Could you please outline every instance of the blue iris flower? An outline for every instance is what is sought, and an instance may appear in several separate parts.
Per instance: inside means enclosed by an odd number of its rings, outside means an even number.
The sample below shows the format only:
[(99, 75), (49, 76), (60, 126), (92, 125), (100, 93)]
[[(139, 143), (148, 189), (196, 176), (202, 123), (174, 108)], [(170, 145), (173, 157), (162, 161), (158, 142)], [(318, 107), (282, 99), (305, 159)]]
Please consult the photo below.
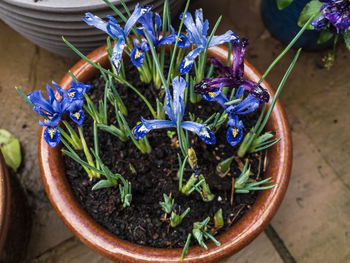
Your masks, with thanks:
[(44, 139), (51, 147), (55, 147), (60, 142), (60, 133), (58, 127), (57, 127), (64, 113), (69, 113), (70, 118), (79, 125), (82, 125), (84, 118), (84, 113), (82, 109), (84, 101), (84, 93), (90, 89), (90, 85), (79, 82), (72, 81), (71, 88), (66, 91), (56, 83), (53, 80), (53, 84), (62, 100), (58, 100), (55, 95), (55, 91), (47, 84), (47, 90), (48, 98), (47, 100), (42, 96), (41, 91), (37, 90), (29, 94), (27, 98), (32, 102), (34, 111), (46, 118), (45, 121), (39, 121), (39, 125), (47, 127), (44, 132)]
[(126, 44), (126, 40), (132, 28), (139, 19), (145, 14), (151, 10), (151, 6), (145, 6), (139, 7), (138, 3), (130, 17), (127, 21), (125, 25), (124, 30), (111, 15), (106, 17), (110, 20), (107, 22), (96, 16), (90, 13), (86, 13), (83, 19), (88, 25), (93, 26), (105, 32), (114, 38), (118, 39), (117, 43), (114, 46), (111, 58), (113, 64), (118, 74), (120, 68), (122, 55), (124, 48)]
[[(222, 93), (223, 83), (219, 89), (215, 89), (207, 94), (203, 94), (203, 99), (210, 101), (215, 101), (221, 105), (225, 110), (228, 114), (228, 121), (227, 123), (229, 127), (226, 136), (227, 140), (231, 146), (235, 146), (242, 140), (243, 136), (243, 131), (244, 127), (243, 122), (239, 119), (238, 115), (248, 114), (254, 111), (258, 108), (260, 104), (265, 102), (260, 101), (252, 95), (250, 94), (245, 98), (238, 103), (230, 106), (224, 104), (229, 101), (223, 92)], [(239, 99), (243, 94), (245, 89), (244, 86), (240, 86), (236, 92), (235, 99)]]
[(140, 67), (143, 63), (145, 55), (145, 51), (146, 52), (150, 49), (148, 44), (144, 41), (143, 40), (140, 45), (139, 43), (140, 42), (136, 39), (133, 40), (134, 45), (134, 49), (131, 51), (130, 56), (132, 62), (136, 67)]
[[(179, 70), (181, 75), (185, 74), (191, 70), (193, 64), (196, 57), (205, 49), (207, 44), (209, 40), (209, 36), (207, 36), (208, 31), (209, 27), (209, 23), (208, 20), (203, 21), (203, 14), (201, 9), (197, 9), (195, 12), (195, 23), (192, 16), (188, 11), (185, 15), (184, 22), (186, 29), (190, 42), (196, 45), (196, 48), (187, 54), (183, 61), (181, 62)], [(209, 48), (214, 46), (228, 42), (232, 42), (238, 39), (238, 36), (230, 30), (225, 33), (225, 34), (217, 36), (213, 36), (208, 46)], [(181, 14), (180, 19), (182, 19), (183, 14)]]
[[(162, 38), (160, 34), (162, 26), (162, 21), (160, 15), (156, 12), (154, 17), (155, 23), (153, 21), (153, 12), (150, 11), (139, 18), (138, 22), (143, 26), (136, 28), (137, 33), (144, 37), (146, 40), (146, 36), (143, 30), (146, 30), (150, 37), (155, 48), (160, 47), (158, 46), (164, 45), (175, 44), (177, 36), (177, 32), (175, 32), (174, 28), (171, 26), (172, 33)], [(145, 46), (139, 45), (135, 45), (135, 40), (134, 43), (135, 47), (132, 51), (130, 55), (131, 56), (131, 60), (134, 64), (134, 65), (138, 67), (142, 65), (144, 56), (144, 52), (149, 51), (149, 46), (143, 45)], [(187, 48), (191, 45), (188, 39), (184, 34), (180, 34), (178, 44), (178, 48)]]
[(170, 128), (177, 128), (177, 119), (179, 118), (181, 122), (181, 128), (191, 131), (197, 134), (205, 143), (210, 144), (215, 144), (216, 140), (214, 133), (204, 124), (199, 123), (190, 121), (182, 121), (184, 114), (185, 107), (184, 104), (184, 92), (188, 83), (184, 79), (180, 77), (173, 78), (173, 99), (171, 104), (171, 97), (170, 92), (167, 88), (166, 93), (166, 105), (164, 109), (170, 120), (147, 120), (142, 117), (142, 123), (136, 126), (133, 133), (136, 139), (140, 139), (144, 137), (149, 131), (153, 129)]

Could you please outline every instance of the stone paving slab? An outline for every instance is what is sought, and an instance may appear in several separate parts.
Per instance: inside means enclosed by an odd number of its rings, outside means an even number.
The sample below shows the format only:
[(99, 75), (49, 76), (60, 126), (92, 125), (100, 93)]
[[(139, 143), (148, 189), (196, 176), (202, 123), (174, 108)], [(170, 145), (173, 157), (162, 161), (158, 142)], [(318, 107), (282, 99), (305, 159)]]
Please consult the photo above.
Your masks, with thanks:
[(0, 123), (0, 127), (8, 130), (16, 135), (20, 139), (23, 155), (23, 163), (17, 175), (26, 193), (30, 205), (32, 209), (33, 222), (27, 257), (29, 259), (58, 244), (64, 240), (72, 236), (72, 233), (66, 228), (53, 209), (48, 199), (44, 190), (40, 175), (37, 158), (38, 132), (39, 126), (38, 122), (39, 118), (23, 101), (15, 90), (15, 86), (19, 86), (25, 93), (29, 93), (35, 89), (40, 89), (44, 90), (48, 81), (55, 80), (58, 82), (65, 73), (74, 63), (74, 61), (48, 52), (36, 46), (11, 29), (0, 20)]

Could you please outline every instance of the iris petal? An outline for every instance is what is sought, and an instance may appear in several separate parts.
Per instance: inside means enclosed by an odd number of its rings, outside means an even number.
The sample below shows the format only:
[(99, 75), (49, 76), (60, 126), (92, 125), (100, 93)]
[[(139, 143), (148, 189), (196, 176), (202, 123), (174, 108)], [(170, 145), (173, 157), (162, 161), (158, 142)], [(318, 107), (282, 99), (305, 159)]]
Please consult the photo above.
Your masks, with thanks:
[(135, 48), (131, 51), (130, 56), (131, 60), (133, 64), (137, 67), (140, 67), (143, 63), (145, 54), (141, 49)]
[(44, 138), (46, 142), (47, 142), (50, 147), (56, 147), (60, 140), (60, 133), (58, 128), (56, 127), (52, 127), (48, 126), (44, 131)]
[(80, 110), (76, 112), (71, 112), (70, 115), (70, 117), (74, 122), (80, 126), (83, 124), (84, 118), (84, 111), (82, 110)]
[(201, 139), (203, 141), (208, 144), (215, 144), (216, 142), (216, 138), (214, 133), (204, 124), (202, 124), (190, 121), (185, 121), (180, 123), (182, 128), (193, 132), (197, 134)]
[(138, 125), (135, 128), (133, 132), (134, 135), (136, 139), (140, 139), (144, 137), (150, 130), (155, 129), (170, 128), (174, 128), (176, 127), (176, 123), (172, 121), (166, 120), (147, 120), (142, 118), (142, 122)]
[(242, 140), (243, 136), (243, 129), (242, 129), (235, 127), (229, 127), (227, 131), (226, 137), (228, 142), (231, 146), (235, 146), (236, 145)]
[(184, 112), (184, 92), (187, 86), (187, 82), (181, 77), (175, 77), (173, 80), (173, 99), (174, 115), (177, 119), (178, 114), (181, 112), (181, 119), (183, 118)]
[(204, 49), (205, 48), (197, 48), (188, 53), (188, 54), (183, 60), (180, 65), (179, 70), (181, 75), (183, 75), (189, 72), (191, 69), (195, 59)]
[(213, 36), (211, 42), (209, 43), (209, 47), (211, 47), (219, 45), (225, 43), (231, 42), (233, 40), (237, 39), (237, 35), (236, 35), (230, 30), (228, 30), (228, 31), (221, 35), (215, 36)]

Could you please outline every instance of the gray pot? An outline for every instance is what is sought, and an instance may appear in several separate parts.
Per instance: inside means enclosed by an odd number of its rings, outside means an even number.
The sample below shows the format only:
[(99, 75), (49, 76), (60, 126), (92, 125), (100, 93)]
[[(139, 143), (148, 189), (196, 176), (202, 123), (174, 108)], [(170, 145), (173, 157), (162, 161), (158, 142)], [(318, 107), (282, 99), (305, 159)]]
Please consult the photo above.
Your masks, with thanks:
[[(85, 12), (90, 12), (104, 19), (109, 14), (114, 15), (113, 11), (101, 0), (37, 0), (2, 0), (0, 3), (0, 18), (13, 29), (37, 45), (54, 53), (69, 56), (76, 55), (62, 42), (62, 35), (77, 47), (81, 51), (85, 54), (104, 44), (107, 36), (105, 33), (93, 27), (88, 26), (82, 19)], [(153, 10), (161, 14), (164, 0), (143, 0), (137, 1), (131, 0), (124, 0), (131, 11), (138, 1), (141, 5), (149, 4), (153, 6)], [(171, 14), (173, 18), (177, 18), (181, 8), (183, 8), (185, 0), (170, 0)], [(110, 0), (125, 16), (125, 12), (119, 0)], [(122, 23), (121, 19), (117, 18), (118, 22)]]

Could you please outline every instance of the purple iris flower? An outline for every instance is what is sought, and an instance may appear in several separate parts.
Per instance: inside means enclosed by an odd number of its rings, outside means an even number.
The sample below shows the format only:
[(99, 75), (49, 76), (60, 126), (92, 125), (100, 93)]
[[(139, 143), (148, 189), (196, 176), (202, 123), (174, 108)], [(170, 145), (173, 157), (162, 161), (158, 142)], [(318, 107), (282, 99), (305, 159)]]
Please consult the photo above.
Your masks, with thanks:
[(57, 127), (64, 113), (69, 113), (70, 118), (79, 125), (82, 125), (84, 118), (84, 113), (82, 109), (84, 100), (84, 93), (90, 89), (90, 85), (79, 82), (72, 81), (71, 88), (66, 91), (56, 83), (53, 80), (53, 84), (62, 100), (58, 100), (55, 95), (55, 91), (47, 84), (47, 91), (48, 97), (47, 101), (42, 95), (40, 90), (36, 90), (28, 95), (27, 98), (32, 102), (34, 111), (38, 113), (38, 114), (47, 118), (45, 121), (39, 120), (39, 125), (47, 127), (44, 132), (44, 139), (51, 147), (55, 147), (60, 142), (60, 133), (58, 127)]
[(328, 27), (329, 23), (331, 24), (331, 30), (337, 33), (344, 33), (344, 31), (350, 27), (350, 0), (318, 0), (321, 2), (325, 3), (321, 8), (322, 15), (318, 18), (312, 22), (312, 26), (317, 30), (321, 30)]
[[(239, 119), (238, 115), (248, 114), (256, 110), (259, 106), (261, 102), (256, 98), (250, 94), (245, 98), (236, 104), (234, 105), (224, 105), (229, 101), (225, 95), (222, 91), (224, 84), (221, 84), (221, 88), (215, 88), (211, 91), (205, 94), (203, 94), (203, 98), (208, 101), (215, 101), (221, 105), (225, 110), (228, 114), (228, 121), (227, 123), (229, 127), (226, 136), (227, 140), (231, 146), (235, 146), (242, 140), (243, 136), (243, 130), (244, 126), (242, 121)], [(244, 86), (240, 86), (236, 92), (235, 99), (239, 99), (243, 94), (245, 89)]]
[(204, 78), (203, 80), (196, 84), (194, 88), (196, 93), (205, 94), (215, 89), (219, 89), (222, 84), (226, 87), (234, 87), (243, 86), (250, 94), (256, 98), (261, 101), (268, 102), (269, 100), (269, 96), (268, 92), (257, 83), (250, 80), (243, 80), (244, 70), (244, 55), (248, 47), (248, 39), (243, 39), (234, 42), (232, 46), (233, 54), (233, 67), (231, 68), (225, 65), (218, 59), (214, 57), (211, 58), (211, 63), (217, 68), (221, 71), (221, 78)]
[(136, 139), (140, 139), (144, 137), (149, 131), (153, 129), (170, 128), (176, 128), (178, 117), (181, 122), (181, 128), (188, 130), (197, 134), (205, 143), (210, 144), (215, 144), (216, 140), (214, 133), (204, 124), (199, 123), (190, 121), (182, 121), (184, 114), (185, 107), (184, 104), (184, 92), (188, 83), (181, 77), (177, 77), (173, 79), (173, 100), (171, 97), (170, 92), (167, 88), (166, 93), (166, 105), (164, 109), (170, 120), (147, 120), (142, 117), (142, 123), (136, 126), (133, 133)]
[[(201, 9), (197, 9), (195, 12), (195, 23), (192, 16), (188, 11), (185, 15), (184, 22), (186, 29), (190, 42), (196, 45), (196, 48), (187, 54), (183, 61), (181, 62), (179, 70), (181, 75), (185, 74), (191, 70), (194, 61), (199, 54), (205, 49), (207, 44), (209, 40), (209, 36), (207, 35), (209, 27), (209, 23), (208, 20), (203, 21), (203, 14)], [(208, 46), (209, 48), (214, 46), (228, 42), (232, 42), (238, 39), (237, 35), (230, 30), (225, 33), (225, 34), (217, 36), (213, 36)], [(183, 14), (181, 14), (180, 19), (182, 19)]]
[(151, 10), (151, 6), (147, 6), (139, 7), (138, 3), (130, 17), (127, 21), (125, 25), (124, 30), (111, 15), (106, 17), (110, 20), (106, 22), (100, 18), (90, 13), (86, 13), (83, 19), (88, 25), (93, 26), (105, 32), (114, 38), (118, 39), (117, 43), (114, 46), (111, 59), (115, 68), (118, 74), (120, 68), (122, 55), (124, 48), (126, 44), (126, 39), (130, 32), (132, 28), (139, 19), (141, 17), (145, 14)]
[[(164, 45), (175, 44), (177, 36), (177, 34), (171, 25), (172, 33), (167, 36), (161, 37), (160, 34), (162, 26), (162, 22), (161, 18), (158, 13), (155, 13), (154, 20), (155, 18), (155, 25), (153, 22), (153, 12), (150, 11), (139, 18), (138, 22), (143, 26), (136, 28), (137, 33), (141, 35), (146, 39), (145, 35), (144, 30), (145, 29), (149, 35), (155, 48), (160, 47), (158, 46)], [(144, 52), (148, 51), (149, 47), (146, 43), (144, 44), (138, 45), (138, 41), (136, 45), (134, 40), (135, 47), (132, 51), (130, 55), (131, 56), (131, 60), (134, 64), (134, 65), (138, 67), (142, 65), (144, 56)], [(178, 44), (178, 48), (188, 48), (190, 44), (189, 40), (184, 34), (180, 34)]]

